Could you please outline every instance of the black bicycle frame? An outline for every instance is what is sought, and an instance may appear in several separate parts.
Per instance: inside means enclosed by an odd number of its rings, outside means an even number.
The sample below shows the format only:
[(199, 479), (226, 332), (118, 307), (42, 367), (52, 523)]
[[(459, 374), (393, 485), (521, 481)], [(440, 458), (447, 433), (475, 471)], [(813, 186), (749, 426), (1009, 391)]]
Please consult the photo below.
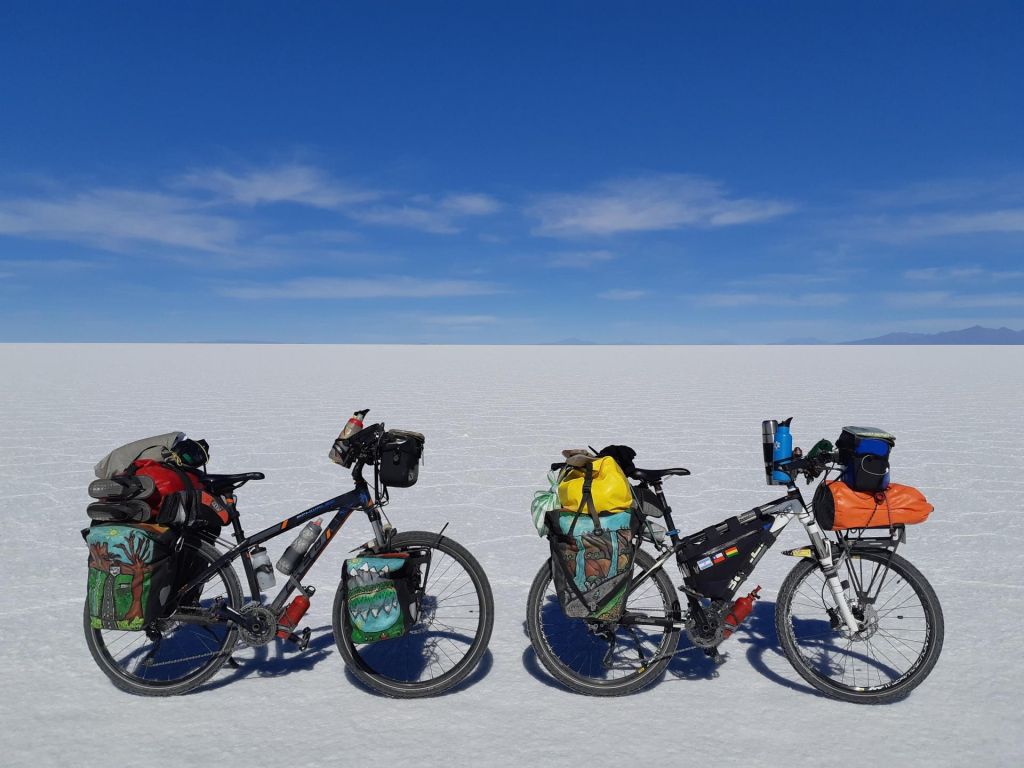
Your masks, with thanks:
[[(253, 547), (291, 530), (317, 516), (334, 511), (334, 515), (297, 564), (280, 591), (267, 607), (279, 614), (289, 597), (297, 588), (301, 588), (301, 580), (308, 572), (337, 532), (355, 510), (360, 509), (366, 511), (372, 523), (379, 520), (379, 513), (373, 504), (368, 485), (359, 477), (355, 489), (314, 506), (269, 527), (249, 537), (245, 537), (237, 512), (232, 515), (233, 530), (238, 543), (181, 588), (178, 594), (185, 594), (190, 589), (206, 581), (217, 571), (243, 554), (242, 561), (252, 598), (256, 603), (262, 600), (255, 572), (248, 554)], [(223, 607), (219, 612), (223, 616), (243, 625), (247, 624), (246, 618), (235, 610)]]

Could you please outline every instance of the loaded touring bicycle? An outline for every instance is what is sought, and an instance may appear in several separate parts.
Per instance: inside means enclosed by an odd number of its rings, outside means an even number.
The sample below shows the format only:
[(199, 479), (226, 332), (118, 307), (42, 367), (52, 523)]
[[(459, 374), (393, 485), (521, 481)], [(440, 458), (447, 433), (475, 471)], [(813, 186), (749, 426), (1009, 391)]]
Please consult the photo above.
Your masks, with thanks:
[[(209, 474), (195, 469), (207, 459), (205, 442), (200, 461), (192, 461), (176, 433), (140, 454), (151, 457), (96, 470), (106, 476), (90, 485), (90, 493), (101, 500), (88, 507), (93, 524), (82, 533), (89, 544), (89, 584), (84, 616), (86, 641), (95, 661), (117, 687), (134, 694), (162, 696), (183, 693), (210, 679), (241, 647), (262, 647), (280, 638), (306, 650), (311, 630), (297, 627), (317, 589), (305, 582), (308, 572), (355, 510), (366, 514), (375, 536), (345, 562), (332, 607), (333, 636), (343, 659), (355, 677), (376, 691), (399, 698), (438, 694), (460, 683), (477, 667), (486, 650), (493, 623), (493, 601), (488, 580), (476, 559), (463, 547), (440, 532), (396, 531), (383, 516), (389, 488), (408, 487), (416, 483), (424, 440), (418, 433), (384, 429), (383, 423), (363, 427), (364, 410), (350, 420), (329, 453), (332, 460), (351, 470), (355, 488), (246, 537), (236, 504), (236, 491), (249, 481), (263, 479), (263, 473)], [(263, 543), (294, 532), (306, 524), (276, 565), (287, 580), (273, 598), (265, 595), (274, 585), (273, 569)], [(168, 481), (166, 473), (183, 477), (179, 490), (164, 496), (156, 510), (144, 503)], [(229, 526), (235, 542), (218, 538), (222, 526)], [(232, 565), (241, 562), (247, 596)], [(374, 470), (372, 484), (362, 476), (366, 467)], [(317, 518), (334, 513), (323, 527)]]
[[(711, 658), (721, 662), (720, 645), (738, 629), (759, 597), (760, 586), (742, 596), (740, 589), (785, 528), (796, 520), (806, 533), (809, 544), (783, 552), (799, 560), (780, 587), (775, 606), (775, 628), (785, 656), (805, 680), (828, 697), (859, 703), (884, 703), (904, 697), (930, 674), (943, 644), (943, 614), (934, 590), (920, 572), (897, 552), (905, 540), (907, 525), (924, 521), (933, 508), (916, 489), (889, 483), (888, 460), (895, 438), (881, 430), (847, 427), (835, 446), (823, 439), (806, 456), (792, 444), (788, 421), (763, 423), (766, 482), (786, 487), (786, 495), (688, 536), (678, 529), (662, 487), (666, 478), (689, 475), (685, 468), (649, 470), (634, 467), (635, 452), (624, 446), (610, 446), (598, 454), (567, 451), (567, 464), (553, 464), (552, 493), (537, 493), (533, 516), (540, 532), (549, 537), (552, 555), (533, 581), (527, 604), (527, 629), (540, 662), (554, 677), (573, 691), (591, 695), (621, 695), (639, 690), (659, 677), (676, 653), (682, 632)], [(614, 501), (607, 489), (596, 493), (605, 462), (615, 456), (631, 481), (632, 502)], [(827, 473), (809, 504), (795, 483), (801, 475), (809, 483)], [(665, 568), (673, 560), (683, 581), (677, 589)]]

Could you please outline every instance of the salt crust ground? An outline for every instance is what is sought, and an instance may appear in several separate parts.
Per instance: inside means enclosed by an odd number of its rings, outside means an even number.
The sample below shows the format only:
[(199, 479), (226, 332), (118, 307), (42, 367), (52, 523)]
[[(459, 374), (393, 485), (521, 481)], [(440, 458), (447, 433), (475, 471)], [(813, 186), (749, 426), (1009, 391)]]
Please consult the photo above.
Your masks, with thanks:
[[(1017, 765), (1024, 751), (1022, 632), (1024, 599), (1021, 520), (1024, 350), (1017, 348), (445, 347), (0, 345), (0, 564), (4, 570), (0, 602), (0, 762), (6, 765), (378, 765), (383, 762), (426, 766), (631, 764), (880, 765), (920, 766)], [(746, 629), (728, 643), (729, 662), (716, 671), (694, 653), (682, 653), (662, 681), (639, 695), (615, 701), (577, 697), (552, 684), (537, 664), (523, 630), (525, 596), (546, 549), (531, 527), (527, 504), (562, 447), (625, 441), (639, 451), (639, 466), (688, 465), (695, 474), (669, 483), (680, 526), (694, 530), (771, 498), (760, 468), (760, 420), (792, 415), (798, 444), (835, 436), (844, 423), (879, 425), (897, 434), (894, 476), (924, 489), (937, 508), (931, 522), (912, 531), (905, 553), (932, 580), (946, 612), (946, 650), (930, 679), (903, 704), (871, 708), (831, 702), (808, 689), (780, 655), (771, 622), (771, 604), (791, 561), (772, 552), (755, 576), (766, 597)], [(420, 485), (394, 494), (390, 515), (399, 528), (448, 528), (484, 563), (494, 588), (497, 616), (488, 659), (469, 685), (436, 700), (397, 702), (370, 695), (347, 676), (329, 634), (331, 598), (346, 547), (332, 546), (311, 575), (322, 591), (308, 615), (316, 634), (305, 655), (275, 646), (260, 664), (221, 677), (193, 695), (166, 700), (139, 700), (116, 691), (90, 660), (80, 629), (86, 554), (79, 534), (92, 464), (111, 447), (141, 436), (178, 428), (211, 441), (215, 470), (264, 470), (269, 478), (241, 494), (243, 517), (251, 531), (347, 488), (347, 477), (324, 454), (352, 409), (368, 406), (391, 426), (421, 430), (429, 439)], [(364, 519), (341, 531), (352, 546), (370, 536)], [(801, 542), (795, 525), (775, 549)]]

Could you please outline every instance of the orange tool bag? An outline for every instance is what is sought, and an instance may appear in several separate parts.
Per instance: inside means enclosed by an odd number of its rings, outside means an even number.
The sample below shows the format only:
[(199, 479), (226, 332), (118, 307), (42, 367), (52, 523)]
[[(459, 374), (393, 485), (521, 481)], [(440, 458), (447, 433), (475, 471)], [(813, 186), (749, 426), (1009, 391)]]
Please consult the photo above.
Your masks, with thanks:
[(886, 490), (873, 493), (856, 492), (840, 480), (822, 483), (816, 491), (813, 500), (813, 512), (818, 523), (825, 530), (836, 530), (891, 527), (897, 525), (910, 525), (924, 522), (933, 511), (933, 507), (918, 489), (905, 485), (891, 484)]

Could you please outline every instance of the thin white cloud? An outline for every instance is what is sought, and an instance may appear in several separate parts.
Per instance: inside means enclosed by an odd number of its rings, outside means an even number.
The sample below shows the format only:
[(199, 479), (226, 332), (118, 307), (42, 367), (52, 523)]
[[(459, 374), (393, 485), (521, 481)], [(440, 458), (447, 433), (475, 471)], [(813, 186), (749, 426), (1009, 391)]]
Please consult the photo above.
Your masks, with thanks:
[(894, 307), (917, 309), (922, 308), (969, 309), (1002, 308), (1024, 308), (1024, 293), (1013, 293), (971, 294), (946, 291), (920, 291), (916, 292), (886, 292), (882, 297), (885, 304)]
[(13, 236), (84, 243), (110, 250), (121, 251), (141, 245), (151, 244), (213, 252), (225, 252), (235, 247), (239, 234), (239, 224), (230, 218), (197, 210), (194, 201), (186, 198), (159, 193), (120, 189), (98, 189), (53, 199), (28, 198), (0, 200), (0, 234)]
[(206, 169), (194, 170), (176, 179), (177, 187), (205, 191), (214, 194), (219, 201), (249, 205), (292, 203), (318, 208), (339, 210), (356, 204), (371, 202), (383, 196), (378, 191), (341, 183), (322, 170), (312, 166), (292, 164), (263, 169), (250, 170), (243, 173), (235, 173), (221, 169)]
[(597, 298), (605, 300), (616, 301), (628, 301), (641, 299), (647, 295), (648, 291), (636, 289), (632, 290), (626, 289), (614, 289), (597, 294)]
[(492, 325), (499, 322), (499, 318), (492, 315), (429, 315), (419, 318), (426, 324), (456, 327), (462, 327), (486, 325)]
[(661, 174), (608, 181), (586, 192), (540, 195), (527, 210), (527, 214), (539, 222), (534, 229), (535, 234), (558, 237), (605, 236), (626, 232), (673, 230), (687, 227), (700, 228), (731, 226), (769, 220), (789, 213), (796, 208), (792, 203), (780, 200), (731, 197), (721, 183), (700, 177), (680, 174)]
[(485, 295), (501, 292), (500, 286), (480, 281), (432, 279), (403, 276), (386, 276), (375, 279), (319, 277), (300, 278), (273, 284), (228, 287), (221, 291), (224, 296), (243, 299), (333, 299), (352, 300), (382, 298), (442, 298)]
[(929, 267), (904, 271), (904, 277), (909, 280), (931, 282), (971, 280), (978, 281), (995, 281), (1019, 279), (1024, 278), (1024, 271), (1006, 270), (991, 270), (978, 267)]
[(835, 292), (829, 292), (794, 294), (735, 292), (716, 292), (689, 297), (699, 306), (721, 308), (730, 308), (756, 306), (819, 307), (828, 307), (845, 303), (850, 300), (848, 295)]
[(414, 196), (407, 201), (356, 208), (348, 212), (351, 217), (361, 222), (376, 225), (409, 228), (435, 234), (452, 234), (461, 231), (461, 222), (467, 218), (491, 215), (501, 209), (500, 203), (490, 196), (481, 194), (455, 194), (436, 199), (422, 195)]
[(552, 254), (548, 266), (554, 268), (590, 268), (613, 260), (617, 257), (612, 252), (605, 250), (593, 250), (589, 251), (570, 251)]

